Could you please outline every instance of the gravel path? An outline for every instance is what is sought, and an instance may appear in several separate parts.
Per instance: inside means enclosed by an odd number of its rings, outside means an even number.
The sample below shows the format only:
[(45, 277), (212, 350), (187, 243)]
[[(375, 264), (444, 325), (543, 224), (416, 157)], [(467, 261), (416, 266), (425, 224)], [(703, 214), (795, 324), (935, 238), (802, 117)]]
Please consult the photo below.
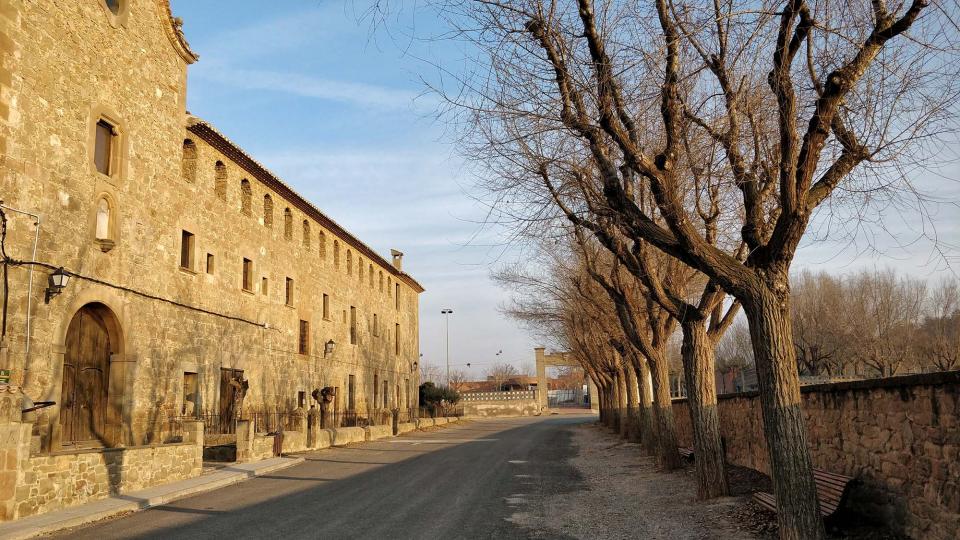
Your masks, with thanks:
[(589, 539), (641, 538), (646, 539), (750, 539), (758, 538), (748, 531), (737, 529), (731, 518), (738, 506), (743, 504), (745, 497), (730, 497), (703, 502), (695, 500), (695, 482), (692, 468), (670, 473), (657, 472), (653, 458), (644, 455), (639, 445), (626, 442), (593, 423), (566, 427), (572, 434), (572, 443), (578, 454), (568, 460), (582, 478), (581, 490), (558, 494), (546, 494), (533, 505), (521, 508), (508, 520), (527, 529), (531, 538), (548, 538), (567, 537)]

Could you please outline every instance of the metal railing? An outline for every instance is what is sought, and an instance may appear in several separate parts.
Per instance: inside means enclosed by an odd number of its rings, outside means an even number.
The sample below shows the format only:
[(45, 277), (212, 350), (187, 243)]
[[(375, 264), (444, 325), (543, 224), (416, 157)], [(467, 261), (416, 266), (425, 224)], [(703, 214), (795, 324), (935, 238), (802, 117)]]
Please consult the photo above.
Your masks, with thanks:
[(449, 417), (460, 417), (464, 415), (464, 407), (461, 405), (450, 405), (444, 406), (436, 405), (431, 407), (431, 406), (420, 407), (418, 411), (418, 417), (421, 418)]
[(251, 419), (255, 433), (275, 433), (279, 431), (305, 431), (305, 423), (306, 419), (305, 415), (298, 411), (283, 411), (269, 412), (259, 411), (251, 414)]

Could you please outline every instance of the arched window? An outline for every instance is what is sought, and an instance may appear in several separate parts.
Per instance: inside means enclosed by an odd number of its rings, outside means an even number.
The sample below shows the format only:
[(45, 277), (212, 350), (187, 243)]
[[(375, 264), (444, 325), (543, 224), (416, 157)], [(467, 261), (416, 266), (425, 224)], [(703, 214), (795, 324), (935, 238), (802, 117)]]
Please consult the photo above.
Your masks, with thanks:
[(362, 284), (363, 278), (363, 258), (358, 256), (357, 265), (357, 271), (358, 279)]
[(382, 270), (378, 272), (379, 291), (382, 293), (384, 288), (384, 279)]
[(371, 263), (368, 267), (368, 274), (369, 286), (372, 290), (374, 283), (374, 276), (373, 267)]
[(119, 15), (121, 7), (121, 0), (105, 0), (106, 7), (115, 15)]
[(284, 213), (284, 236), (286, 240), (292, 240), (292, 213), (289, 208), (285, 208)]
[(346, 254), (346, 265), (347, 275), (352, 275), (352, 253), (350, 249), (347, 249)]
[(252, 215), (252, 191), (250, 183), (247, 179), (242, 179), (240, 184), (241, 188), (241, 213), (248, 216)]
[(388, 277), (387, 280), (387, 287), (388, 297), (392, 297), (392, 278)]
[(98, 203), (97, 209), (95, 238), (98, 240), (111, 240), (111, 208), (109, 203), (106, 198), (101, 198)]
[(273, 202), (271, 196), (265, 193), (263, 203), (263, 223), (267, 228), (272, 228), (273, 222)]
[(335, 268), (339, 268), (340, 264), (340, 248), (338, 240), (335, 239), (333, 242), (333, 250), (334, 264)]
[(222, 200), (226, 201), (227, 197), (227, 173), (225, 165), (222, 161), (217, 161), (215, 165), (215, 195)]
[(309, 221), (305, 219), (302, 224), (302, 230), (303, 236), (302, 243), (304, 248), (309, 250), (311, 245), (310, 230), (310, 225)]
[(325, 234), (322, 230), (318, 236), (318, 250), (321, 260), (326, 260), (326, 239)]
[(184, 139), (183, 144), (182, 169), (182, 176), (184, 180), (191, 183), (195, 182), (196, 176), (197, 148), (195, 143), (189, 139)]

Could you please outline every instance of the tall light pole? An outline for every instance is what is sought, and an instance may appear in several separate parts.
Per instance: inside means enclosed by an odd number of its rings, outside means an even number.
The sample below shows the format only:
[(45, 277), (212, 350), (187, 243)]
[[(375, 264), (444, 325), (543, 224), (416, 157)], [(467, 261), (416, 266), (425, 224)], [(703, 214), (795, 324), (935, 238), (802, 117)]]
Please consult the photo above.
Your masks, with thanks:
[(445, 315), (446, 327), (446, 385), (449, 389), (450, 383), (449, 356), (449, 315), (453, 313), (453, 309), (445, 308), (441, 310), (441, 314)]

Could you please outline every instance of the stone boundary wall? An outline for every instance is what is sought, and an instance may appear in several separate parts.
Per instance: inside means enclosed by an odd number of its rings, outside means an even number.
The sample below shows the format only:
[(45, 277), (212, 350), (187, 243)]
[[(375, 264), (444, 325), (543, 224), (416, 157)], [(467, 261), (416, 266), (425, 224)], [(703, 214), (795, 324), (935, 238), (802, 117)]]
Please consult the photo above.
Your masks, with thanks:
[(482, 392), (462, 393), (460, 401), (464, 408), (464, 415), (482, 417), (498, 417), (531, 416), (540, 414), (541, 406), (538, 400), (538, 390), (524, 390), (522, 391)]
[(202, 470), (203, 434), (203, 423), (193, 422), (185, 424), (184, 443), (62, 452), (30, 456), (31, 423), (12, 422), (0, 424), (0, 455), (5, 457), (0, 476), (0, 521), (6, 521), (57, 510), (170, 482), (199, 476)]
[(522, 390), (520, 391), (481, 392), (475, 392), (461, 393), (460, 402), (474, 402), (497, 401), (524, 400), (537, 399), (537, 390)]
[[(809, 449), (814, 467), (858, 478), (861, 482), (850, 498), (851, 507), (865, 516), (876, 519), (913, 538), (938, 539), (960, 539), (960, 371), (946, 372), (806, 386), (801, 389), (802, 407), (805, 414)], [(752, 392), (719, 396), (718, 402), (721, 430), (728, 462), (770, 473), (758, 393)], [(679, 444), (686, 447), (693, 444), (688, 404), (684, 398), (673, 402)]]

